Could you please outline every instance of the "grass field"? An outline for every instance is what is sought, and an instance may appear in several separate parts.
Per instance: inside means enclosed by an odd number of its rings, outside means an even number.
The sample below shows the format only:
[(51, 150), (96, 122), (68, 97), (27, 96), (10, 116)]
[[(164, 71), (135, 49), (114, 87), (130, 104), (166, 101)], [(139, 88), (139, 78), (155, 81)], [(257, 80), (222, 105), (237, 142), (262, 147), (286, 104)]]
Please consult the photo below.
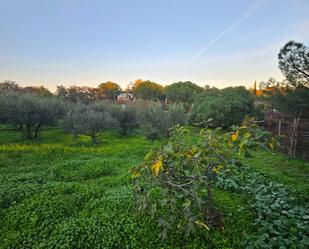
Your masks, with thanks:
[[(254, 230), (252, 223), (255, 215), (248, 202), (248, 196), (216, 189), (217, 205), (224, 211), (225, 231), (207, 231), (202, 230), (194, 236), (185, 237), (176, 229), (164, 242), (158, 237), (159, 229), (155, 221), (134, 211), (134, 201), (129, 170), (135, 165), (141, 162), (149, 149), (160, 144), (159, 140), (153, 143), (138, 135), (123, 137), (113, 133), (103, 134), (98, 145), (92, 145), (89, 138), (83, 136), (78, 142), (70, 136), (57, 129), (43, 130), (40, 140), (28, 142), (22, 141), (19, 132), (7, 129), (0, 131), (0, 227), (0, 248), (135, 248), (241, 248), (241, 243), (244, 231), (249, 233)], [(270, 179), (282, 183), (296, 195), (305, 196), (309, 194), (309, 164), (303, 161), (292, 159), (282, 155), (272, 155), (268, 152), (256, 152), (253, 158), (244, 160), (246, 164), (266, 174)]]

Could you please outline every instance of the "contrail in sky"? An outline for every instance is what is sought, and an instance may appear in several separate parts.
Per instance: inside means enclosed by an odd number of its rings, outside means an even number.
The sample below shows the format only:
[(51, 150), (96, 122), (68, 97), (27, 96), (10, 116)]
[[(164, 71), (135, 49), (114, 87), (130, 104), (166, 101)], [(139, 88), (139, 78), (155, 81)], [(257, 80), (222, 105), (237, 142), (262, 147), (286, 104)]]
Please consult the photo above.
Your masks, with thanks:
[(204, 47), (191, 57), (190, 62), (194, 61), (196, 59), (200, 56), (214, 44), (220, 39), (232, 30), (234, 29), (250, 17), (256, 10), (261, 4), (261, 3), (266, 0), (258, 0), (242, 17), (233, 23), (227, 28), (220, 33), (220, 34), (215, 37)]

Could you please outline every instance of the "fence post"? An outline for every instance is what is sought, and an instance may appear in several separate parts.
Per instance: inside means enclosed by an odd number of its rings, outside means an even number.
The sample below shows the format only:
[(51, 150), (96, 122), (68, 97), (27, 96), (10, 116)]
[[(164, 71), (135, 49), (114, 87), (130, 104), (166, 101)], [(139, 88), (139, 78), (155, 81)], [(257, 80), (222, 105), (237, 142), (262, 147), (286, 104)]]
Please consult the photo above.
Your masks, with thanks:
[(292, 133), (290, 137), (290, 143), (288, 151), (288, 155), (294, 155), (294, 150), (295, 152), (294, 147), (295, 134), (296, 124), (296, 118), (294, 118)]

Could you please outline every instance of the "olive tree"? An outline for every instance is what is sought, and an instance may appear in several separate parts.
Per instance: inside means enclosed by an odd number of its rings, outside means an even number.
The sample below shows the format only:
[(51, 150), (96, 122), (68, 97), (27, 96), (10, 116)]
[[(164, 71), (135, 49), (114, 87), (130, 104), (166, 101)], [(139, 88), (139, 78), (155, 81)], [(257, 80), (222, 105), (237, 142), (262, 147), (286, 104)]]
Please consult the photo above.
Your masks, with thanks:
[(170, 133), (170, 129), (177, 124), (182, 125), (187, 123), (187, 115), (183, 106), (179, 105), (170, 105), (166, 111), (161, 104), (157, 103), (153, 103), (153, 104), (149, 106), (143, 111), (142, 116), (140, 120), (142, 129), (146, 137), (152, 140), (157, 139), (163, 137), (169, 137)]
[(67, 87), (63, 86), (57, 86), (56, 94), (55, 94), (58, 98), (63, 100), (63, 101), (75, 103), (77, 102), (81, 102), (85, 103), (85, 104), (94, 102), (99, 99), (100, 99), (100, 96), (99, 89), (85, 86), (79, 87), (81, 86), (71, 86)]
[(169, 120), (172, 125), (172, 126), (179, 125), (183, 125), (187, 124), (188, 120), (188, 115), (186, 112), (185, 107), (181, 104), (169, 104), (167, 108)]
[(26, 139), (34, 139), (38, 138), (39, 132), (42, 126), (48, 124), (53, 124), (59, 120), (65, 113), (65, 110), (63, 102), (53, 97), (43, 97), (35, 94), (29, 93), (18, 93), (10, 91), (4, 94), (0, 94), (1, 112), (1, 121), (7, 124), (24, 126), (26, 129)]
[(91, 137), (93, 143), (95, 144), (98, 142), (97, 139), (102, 133), (102, 132), (115, 127), (116, 123), (115, 119), (109, 114), (107, 107), (104, 103), (93, 103), (87, 105), (79, 102), (71, 105), (67, 113), (62, 122), (62, 125), (65, 131), (70, 132), (76, 137), (79, 135), (85, 135)]
[(119, 129), (121, 135), (126, 135), (130, 132), (135, 128), (137, 128), (139, 125), (138, 119), (139, 121), (138, 108), (133, 104), (130, 104), (126, 105), (117, 105), (113, 106), (112, 111), (112, 113), (113, 117), (117, 120)]

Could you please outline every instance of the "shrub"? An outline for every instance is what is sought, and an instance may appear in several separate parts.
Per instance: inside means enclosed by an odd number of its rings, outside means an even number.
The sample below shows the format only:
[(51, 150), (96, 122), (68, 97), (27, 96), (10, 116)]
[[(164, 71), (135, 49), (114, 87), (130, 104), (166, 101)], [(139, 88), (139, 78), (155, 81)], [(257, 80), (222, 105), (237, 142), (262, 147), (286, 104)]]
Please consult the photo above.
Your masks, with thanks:
[(217, 179), (217, 174), (223, 169), (235, 164), (235, 160), (239, 154), (247, 155), (250, 149), (268, 144), (273, 148), (272, 140), (269, 133), (264, 131), (259, 130), (256, 126), (250, 128), (242, 127), (231, 133), (226, 133), (218, 128), (214, 130), (203, 130), (198, 141), (193, 143), (187, 139), (188, 130), (177, 127), (168, 143), (156, 150), (150, 151), (145, 157), (145, 161), (132, 170), (132, 175), (135, 180), (136, 200), (139, 211), (145, 212), (157, 220), (158, 224), (162, 229), (161, 236), (165, 238), (168, 231), (179, 229), (183, 230), (188, 234), (199, 228), (205, 229), (222, 228), (222, 215), (215, 206), (213, 192), (213, 186)]
[(112, 128), (116, 125), (116, 121), (112, 117), (108, 111), (108, 106), (103, 103), (95, 103), (86, 105), (81, 103), (77, 103), (70, 106), (68, 113), (63, 120), (62, 125), (65, 131), (70, 132), (76, 137), (79, 135), (84, 135), (92, 137), (92, 143), (97, 143), (97, 137), (101, 135), (101, 132), (108, 130)]
[(218, 127), (228, 128), (233, 125), (240, 125), (245, 115), (252, 115), (254, 111), (254, 99), (250, 94), (248, 90), (243, 87), (229, 87), (221, 90), (217, 89), (206, 91), (198, 96), (195, 101), (193, 106), (192, 115), (192, 122), (204, 127), (208, 126), (213, 128)]
[(142, 114), (141, 123), (142, 129), (146, 137), (152, 140), (157, 139), (163, 137), (169, 137), (170, 133), (170, 129), (174, 126), (178, 124), (182, 125), (187, 123), (187, 116), (183, 107), (179, 105), (170, 105), (167, 110), (164, 110), (161, 104), (155, 103), (146, 108)]
[(172, 125), (183, 125), (187, 124), (188, 120), (188, 115), (185, 110), (184, 106), (179, 104), (168, 105), (168, 113), (169, 119)]

